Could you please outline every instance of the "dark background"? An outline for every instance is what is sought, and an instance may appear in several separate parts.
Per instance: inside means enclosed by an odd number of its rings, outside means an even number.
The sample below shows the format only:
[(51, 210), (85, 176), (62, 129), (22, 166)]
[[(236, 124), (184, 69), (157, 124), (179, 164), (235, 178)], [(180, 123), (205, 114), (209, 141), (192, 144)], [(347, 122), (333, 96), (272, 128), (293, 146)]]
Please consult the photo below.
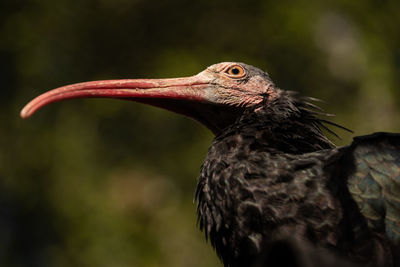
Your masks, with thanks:
[[(196, 226), (193, 194), (200, 165), (212, 139), (212, 134), (192, 120), (154, 108), (126, 101), (91, 99), (68, 101), (48, 106), (26, 121), (19, 118), (19, 110), (32, 98), (50, 89), (66, 84), (97, 79), (178, 77), (196, 74), (209, 65), (223, 61), (242, 61), (268, 71), (278, 86), (325, 100), (324, 109), (337, 115), (334, 121), (355, 130), (355, 136), (376, 131), (400, 131), (400, 5), (398, 0), (276, 1), (192, 1), (102, 0), (77, 1), (65, 0), (4, 0), (0, 5), (0, 266), (221, 266), (215, 254)], [(332, 139), (337, 144), (349, 143), (353, 135), (339, 131), (344, 140)]]

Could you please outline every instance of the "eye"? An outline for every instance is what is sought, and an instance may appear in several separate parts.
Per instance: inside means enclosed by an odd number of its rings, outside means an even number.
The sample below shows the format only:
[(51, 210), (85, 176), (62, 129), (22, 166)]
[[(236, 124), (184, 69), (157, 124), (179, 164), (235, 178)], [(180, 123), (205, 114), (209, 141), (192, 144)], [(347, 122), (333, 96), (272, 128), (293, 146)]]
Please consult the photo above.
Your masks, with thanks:
[(241, 78), (245, 76), (246, 74), (246, 73), (243, 67), (239, 65), (234, 65), (229, 67), (228, 67), (225, 72), (226, 75), (231, 78)]

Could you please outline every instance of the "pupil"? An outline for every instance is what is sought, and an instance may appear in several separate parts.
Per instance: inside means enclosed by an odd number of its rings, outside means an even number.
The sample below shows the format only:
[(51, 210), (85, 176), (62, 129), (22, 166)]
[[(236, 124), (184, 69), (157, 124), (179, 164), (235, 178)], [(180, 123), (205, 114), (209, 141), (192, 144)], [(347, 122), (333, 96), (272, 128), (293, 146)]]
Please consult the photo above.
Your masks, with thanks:
[(236, 75), (240, 73), (238, 72), (240, 72), (238, 68), (233, 68), (232, 70), (232, 74)]

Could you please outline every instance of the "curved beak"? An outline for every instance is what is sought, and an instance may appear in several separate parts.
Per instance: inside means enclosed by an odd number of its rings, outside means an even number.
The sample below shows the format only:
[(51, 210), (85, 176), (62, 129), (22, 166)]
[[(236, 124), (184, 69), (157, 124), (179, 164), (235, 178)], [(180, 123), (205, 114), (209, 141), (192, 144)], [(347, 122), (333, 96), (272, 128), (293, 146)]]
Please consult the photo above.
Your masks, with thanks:
[(47, 92), (37, 97), (28, 103), (22, 110), (20, 114), (21, 118), (27, 118), (33, 115), (39, 109), (45, 105), (67, 99), (80, 98), (113, 98), (131, 100), (139, 102), (143, 102), (168, 109), (168, 105), (163, 106), (164, 100), (168, 100), (196, 102), (207, 102), (205, 91), (208, 87), (211, 79), (202, 73), (194, 76), (182, 78), (162, 79), (131, 79), (111, 80), (84, 82), (60, 87)]
[(215, 78), (213, 74), (207, 71), (204, 71), (196, 75), (183, 78), (157, 79), (131, 79), (111, 80), (84, 82), (60, 87), (47, 92), (35, 98), (26, 105), (19, 114), (23, 118), (28, 118), (45, 105), (67, 99), (82, 98), (110, 98), (130, 100), (155, 106), (188, 116), (200, 122), (208, 128), (215, 134), (231, 123), (236, 117), (239, 110), (235, 108), (218, 103), (218, 86), (213, 82)]

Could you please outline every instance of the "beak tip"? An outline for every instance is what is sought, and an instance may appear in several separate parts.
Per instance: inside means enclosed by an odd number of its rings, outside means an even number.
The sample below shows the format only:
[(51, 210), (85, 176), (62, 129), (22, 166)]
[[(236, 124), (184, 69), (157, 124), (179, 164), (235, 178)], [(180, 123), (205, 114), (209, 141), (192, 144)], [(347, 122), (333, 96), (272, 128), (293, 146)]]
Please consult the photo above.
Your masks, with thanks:
[(20, 115), (20, 117), (23, 119), (29, 118), (32, 115), (28, 106), (26, 106), (21, 110)]

